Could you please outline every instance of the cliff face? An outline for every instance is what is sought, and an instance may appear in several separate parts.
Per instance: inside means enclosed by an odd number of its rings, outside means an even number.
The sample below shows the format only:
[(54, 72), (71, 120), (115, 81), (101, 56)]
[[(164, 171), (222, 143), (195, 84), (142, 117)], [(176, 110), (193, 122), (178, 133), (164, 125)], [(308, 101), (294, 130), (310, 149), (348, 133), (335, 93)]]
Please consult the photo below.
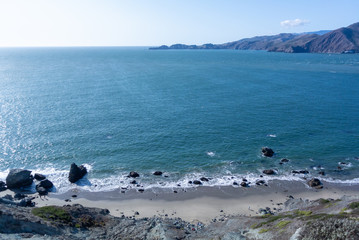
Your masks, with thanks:
[(359, 22), (346, 27), (340, 28), (333, 31), (322, 31), (311, 33), (296, 34), (286, 33), (270, 36), (261, 36), (243, 39), (237, 41), (221, 44), (188, 45), (180, 44), (176, 44), (169, 47), (164, 45), (160, 47), (149, 49), (225, 49), (248, 50), (264, 50), (274, 52), (299, 53), (359, 53)]

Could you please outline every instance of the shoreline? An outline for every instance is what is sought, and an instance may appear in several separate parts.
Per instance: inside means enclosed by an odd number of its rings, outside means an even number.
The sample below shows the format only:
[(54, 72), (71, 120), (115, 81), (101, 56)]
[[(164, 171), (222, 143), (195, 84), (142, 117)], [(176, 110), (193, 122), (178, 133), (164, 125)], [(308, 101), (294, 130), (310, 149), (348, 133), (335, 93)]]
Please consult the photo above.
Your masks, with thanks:
[(202, 186), (190, 191), (176, 193), (167, 191), (146, 191), (142, 193), (130, 190), (124, 194), (114, 191), (110, 192), (94, 193), (82, 191), (78, 188), (64, 194), (51, 194), (40, 198), (36, 193), (28, 196), (37, 206), (27, 207), (20, 206), (8, 196), (2, 196), (15, 193), (8, 190), (0, 193), (1, 200), (0, 223), (3, 227), (0, 233), (0, 239), (16, 239), (29, 238), (49, 240), (56, 239), (189, 239), (274, 239), (279, 240), (324, 239), (328, 236), (343, 236), (343, 239), (357, 239), (351, 236), (359, 236), (359, 185), (333, 184), (323, 182), (324, 188), (320, 189), (309, 188), (303, 182), (283, 181), (274, 181), (262, 186), (246, 188), (222, 187), (208, 187)]
[[(287, 210), (283, 203), (290, 198), (299, 199), (317, 200), (321, 198), (326, 199), (338, 199), (344, 197), (355, 197), (359, 192), (359, 184), (345, 184), (331, 183), (323, 181), (324, 189), (318, 189), (310, 188), (305, 182), (295, 181), (273, 180), (268, 182), (268, 186), (234, 187), (230, 186), (224, 187), (216, 187), (200, 186), (195, 188), (185, 189), (181, 188), (173, 189), (156, 189), (146, 190), (141, 193), (134, 189), (127, 190), (123, 194), (121, 189), (105, 192), (90, 192), (81, 190), (81, 187), (76, 187), (65, 193), (60, 194), (52, 193), (45, 197), (41, 198), (38, 197), (34, 199), (37, 207), (53, 205), (63, 206), (64, 205), (80, 204), (87, 207), (107, 208), (112, 216), (119, 217), (130, 217), (143, 218), (151, 217), (180, 218), (189, 222), (197, 221), (207, 224), (214, 221), (214, 219), (222, 218), (226, 216), (255, 216), (260, 215), (259, 209), (264, 208), (270, 208), (270, 212), (277, 213)], [(5, 194), (1, 192), (1, 197)]]

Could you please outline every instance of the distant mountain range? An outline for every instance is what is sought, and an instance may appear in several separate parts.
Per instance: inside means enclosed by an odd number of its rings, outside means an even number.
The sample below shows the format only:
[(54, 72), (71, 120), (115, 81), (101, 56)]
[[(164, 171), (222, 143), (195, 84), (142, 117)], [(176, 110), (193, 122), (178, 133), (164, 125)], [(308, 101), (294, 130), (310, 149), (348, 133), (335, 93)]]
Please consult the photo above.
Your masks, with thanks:
[(359, 53), (359, 22), (346, 27), (343, 27), (332, 31), (324, 30), (312, 32), (296, 34), (292, 33), (283, 33), (271, 36), (260, 36), (242, 39), (237, 41), (220, 44), (187, 45), (181, 44), (176, 44), (169, 46), (164, 45), (157, 47), (149, 48), (152, 50), (181, 49), (225, 49), (248, 50), (264, 50), (272, 52), (301, 53)]

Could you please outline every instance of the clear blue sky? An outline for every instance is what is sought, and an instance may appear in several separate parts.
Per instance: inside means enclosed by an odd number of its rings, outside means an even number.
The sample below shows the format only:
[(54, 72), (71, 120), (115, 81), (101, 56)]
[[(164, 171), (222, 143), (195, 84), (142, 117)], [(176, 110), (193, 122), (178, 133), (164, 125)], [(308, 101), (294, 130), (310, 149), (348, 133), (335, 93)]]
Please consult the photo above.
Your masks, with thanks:
[(359, 0), (303, 0), (299, 1), (277, 0), (125, 0), (0, 0), (0, 46), (153, 46), (165, 44), (183, 43), (187, 44), (222, 43), (260, 35), (270, 35), (285, 32), (302, 32), (320, 30), (328, 30), (350, 25), (355, 22), (359, 22)]

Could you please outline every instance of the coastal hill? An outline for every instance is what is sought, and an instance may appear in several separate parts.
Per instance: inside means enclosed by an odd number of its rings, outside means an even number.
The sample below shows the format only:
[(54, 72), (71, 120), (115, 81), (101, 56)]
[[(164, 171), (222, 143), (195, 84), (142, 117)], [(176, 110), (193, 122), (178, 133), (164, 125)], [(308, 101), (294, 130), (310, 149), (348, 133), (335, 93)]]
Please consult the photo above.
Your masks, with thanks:
[(322, 31), (297, 34), (293, 33), (282, 33), (277, 35), (267, 36), (259, 36), (251, 38), (247, 38), (232, 42), (221, 44), (186, 45), (182, 44), (176, 44), (169, 46), (163, 45), (159, 47), (149, 48), (152, 50), (181, 49), (224, 49), (247, 50), (264, 50), (272, 52), (301, 53), (359, 53), (359, 22), (346, 27), (341, 28), (331, 31), (322, 30)]

